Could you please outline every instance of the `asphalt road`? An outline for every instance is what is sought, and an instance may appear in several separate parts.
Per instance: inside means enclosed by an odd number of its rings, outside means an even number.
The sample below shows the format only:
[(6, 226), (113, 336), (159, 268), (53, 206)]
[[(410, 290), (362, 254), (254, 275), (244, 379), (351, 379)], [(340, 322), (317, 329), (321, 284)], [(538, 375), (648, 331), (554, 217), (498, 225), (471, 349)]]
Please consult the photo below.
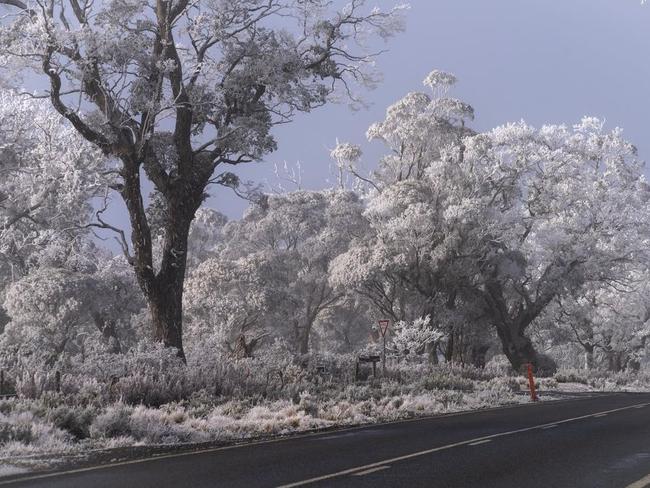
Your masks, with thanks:
[(599, 487), (640, 488), (650, 485), (650, 394), (616, 394), (566, 401), (551, 402), (350, 429), (242, 446), (171, 455), (49, 475), (40, 475), (18, 481), (0, 481), (0, 486), (62, 488), (145, 487), (290, 487), (307, 486), (330, 487), (545, 487), (595, 488)]

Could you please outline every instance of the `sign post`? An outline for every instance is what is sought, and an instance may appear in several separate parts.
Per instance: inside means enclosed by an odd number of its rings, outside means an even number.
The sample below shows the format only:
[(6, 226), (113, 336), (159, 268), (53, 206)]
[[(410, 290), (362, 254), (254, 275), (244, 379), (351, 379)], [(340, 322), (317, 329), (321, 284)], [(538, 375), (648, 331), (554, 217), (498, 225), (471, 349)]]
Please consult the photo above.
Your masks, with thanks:
[(382, 336), (383, 341), (382, 360), (382, 377), (385, 377), (386, 369), (386, 334), (390, 323), (388, 319), (383, 319), (378, 321), (379, 325), (379, 329)]

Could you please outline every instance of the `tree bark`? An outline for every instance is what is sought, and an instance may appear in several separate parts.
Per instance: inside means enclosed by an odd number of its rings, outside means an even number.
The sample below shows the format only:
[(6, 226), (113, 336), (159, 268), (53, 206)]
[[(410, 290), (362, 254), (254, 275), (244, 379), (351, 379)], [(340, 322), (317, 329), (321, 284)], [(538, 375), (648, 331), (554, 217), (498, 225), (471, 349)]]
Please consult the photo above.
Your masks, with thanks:
[(446, 344), (444, 358), (445, 356), (445, 362), (449, 363), (453, 362), (454, 351), (455, 343), (455, 327), (449, 327), (448, 339)]
[(482, 297), (486, 306), (485, 310), (496, 328), (498, 336), (502, 344), (503, 351), (515, 371), (520, 371), (523, 365), (531, 363), (537, 371), (548, 374), (554, 372), (555, 366), (551, 360), (545, 356), (540, 356), (536, 351), (531, 341), (525, 334), (526, 329), (551, 301), (555, 294), (553, 290), (542, 294), (534, 302), (528, 298), (520, 300), (517, 306), (509, 305), (501, 283), (497, 280), (492, 279), (487, 281)]
[(531, 340), (525, 336), (519, 327), (501, 323), (496, 326), (498, 336), (502, 344), (503, 352), (510, 362), (515, 371), (520, 371), (523, 366), (530, 362), (536, 369), (539, 365), (539, 356), (534, 348)]
[(203, 199), (203, 194), (207, 181), (207, 177), (199, 178), (186, 177), (168, 181), (166, 186), (160, 190), (164, 198), (166, 215), (163, 224), (163, 242), (160, 269), (154, 272), (152, 239), (151, 231), (142, 200), (138, 164), (134, 160), (125, 159), (124, 164), (124, 188), (120, 191), (127, 207), (131, 221), (134, 256), (132, 262), (138, 282), (147, 301), (153, 328), (153, 336), (167, 347), (175, 348), (179, 357), (185, 361), (182, 337), (182, 316), (183, 288), (187, 263), (188, 236), (192, 220)]
[(309, 346), (310, 332), (309, 330), (305, 330), (302, 334), (300, 342), (299, 352), (303, 355), (309, 353)]
[(158, 280), (157, 286), (149, 293), (148, 300), (148, 304), (153, 327), (154, 338), (162, 343), (167, 347), (174, 347), (177, 351), (177, 355), (185, 362), (185, 356), (182, 338), (182, 287), (180, 290), (174, 281)]
[(609, 350), (606, 351), (608, 366), (608, 370), (612, 372), (620, 372), (624, 370), (623, 366), (622, 353), (618, 351)]
[(594, 366), (594, 346), (590, 344), (585, 344), (583, 346), (585, 350), (585, 358), (584, 369), (587, 371), (593, 370)]

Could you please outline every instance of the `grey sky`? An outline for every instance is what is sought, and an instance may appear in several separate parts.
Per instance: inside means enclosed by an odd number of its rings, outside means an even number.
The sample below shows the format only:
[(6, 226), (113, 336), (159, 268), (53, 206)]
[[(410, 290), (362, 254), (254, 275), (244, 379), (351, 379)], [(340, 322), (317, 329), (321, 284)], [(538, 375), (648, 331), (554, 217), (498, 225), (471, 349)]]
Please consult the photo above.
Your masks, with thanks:
[[(365, 143), (365, 131), (371, 123), (381, 119), (387, 106), (411, 91), (424, 89), (421, 81), (433, 68), (452, 72), (461, 80), (454, 95), (472, 104), (477, 112), (474, 129), (485, 130), (509, 121), (525, 120), (536, 126), (546, 123), (576, 123), (584, 114), (605, 118), (609, 127), (624, 127), (626, 137), (638, 147), (642, 158), (650, 157), (649, 127), (650, 115), (650, 5), (641, 6), (639, 0), (411, 0), (406, 32), (389, 42), (389, 51), (379, 59), (379, 66), (385, 77), (378, 89), (364, 95), (372, 107), (353, 114), (345, 105), (329, 105), (301, 118), (277, 131), (279, 150), (268, 157), (267, 162), (235, 170), (245, 179), (261, 181), (273, 177), (272, 162), (303, 162), (303, 187), (316, 189), (327, 186), (330, 162), (328, 153), (337, 139), (358, 143)], [(214, 188), (208, 204), (233, 218), (239, 217), (246, 204), (222, 188)], [(378, 155), (380, 144), (364, 145), (367, 156)], [(377, 0), (379, 6), (388, 7), (396, 2), (385, 0)]]

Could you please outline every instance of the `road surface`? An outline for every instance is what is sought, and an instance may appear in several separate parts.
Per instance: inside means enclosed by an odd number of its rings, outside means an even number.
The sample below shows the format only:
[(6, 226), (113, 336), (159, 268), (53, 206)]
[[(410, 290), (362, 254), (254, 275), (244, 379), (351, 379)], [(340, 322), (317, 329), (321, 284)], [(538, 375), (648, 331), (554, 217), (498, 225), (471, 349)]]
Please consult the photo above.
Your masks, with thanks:
[(151, 459), (130, 461), (50, 475), (31, 475), (21, 480), (0, 480), (0, 487), (96, 488), (111, 487), (127, 488), (204, 487), (401, 487), (545, 487), (596, 488), (600, 487), (639, 488), (650, 486), (650, 394), (612, 394), (566, 401), (549, 402), (314, 434), (243, 446), (173, 454)]

